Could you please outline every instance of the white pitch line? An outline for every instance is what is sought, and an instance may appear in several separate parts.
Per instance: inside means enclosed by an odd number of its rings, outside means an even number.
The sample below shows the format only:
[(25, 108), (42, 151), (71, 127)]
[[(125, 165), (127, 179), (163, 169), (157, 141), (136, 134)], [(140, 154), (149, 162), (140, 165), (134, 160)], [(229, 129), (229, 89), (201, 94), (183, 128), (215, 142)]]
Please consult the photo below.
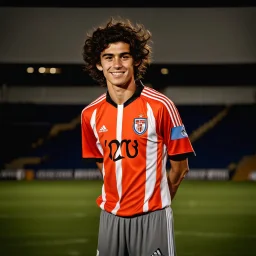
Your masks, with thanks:
[(179, 231), (175, 231), (175, 235), (188, 236), (208, 237), (213, 238), (234, 238), (234, 237), (238, 238), (242, 238), (247, 239), (256, 238), (256, 235), (241, 234), (229, 233), (225, 233), (207, 232), (189, 232)]
[(32, 241), (20, 243), (8, 243), (4, 245), (6, 246), (25, 247), (36, 246), (54, 245), (59, 245), (76, 244), (83, 244), (88, 242), (88, 239), (81, 238), (78, 238), (74, 239), (69, 239), (63, 240), (65, 239), (59, 240), (47, 240), (49, 241), (44, 240)]
[[(28, 238), (33, 237), (33, 238), (38, 237), (47, 237), (45, 238), (56, 237), (61, 238), (70, 237), (72, 234), (69, 232), (66, 233), (62, 232), (33, 232), (31, 233), (19, 233), (21, 234), (13, 233), (12, 234), (8, 233), (8, 237), (11, 238), (20, 238), (20, 237), (24, 238)], [(74, 236), (80, 235), (81, 234), (74, 233)], [(6, 233), (3, 237), (7, 237)], [(1, 239), (1, 235), (0, 237)]]

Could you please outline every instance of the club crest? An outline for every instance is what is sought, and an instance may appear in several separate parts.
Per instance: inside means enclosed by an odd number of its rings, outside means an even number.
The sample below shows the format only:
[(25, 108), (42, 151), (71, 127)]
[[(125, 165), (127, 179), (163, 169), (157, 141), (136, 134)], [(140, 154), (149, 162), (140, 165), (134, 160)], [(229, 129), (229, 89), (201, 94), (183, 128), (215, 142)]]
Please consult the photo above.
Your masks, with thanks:
[(141, 135), (146, 132), (147, 128), (147, 118), (134, 118), (133, 128), (136, 133), (140, 135)]

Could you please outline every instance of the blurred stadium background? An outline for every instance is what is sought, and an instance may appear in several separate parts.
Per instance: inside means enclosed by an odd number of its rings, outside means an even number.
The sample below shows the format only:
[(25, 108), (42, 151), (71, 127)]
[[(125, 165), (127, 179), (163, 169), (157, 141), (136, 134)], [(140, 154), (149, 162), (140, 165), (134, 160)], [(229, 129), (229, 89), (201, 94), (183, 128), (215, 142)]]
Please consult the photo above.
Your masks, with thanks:
[(96, 255), (99, 210), (94, 202), (101, 191), (101, 177), (94, 164), (86, 165), (81, 159), (80, 114), (83, 108), (106, 90), (101, 88), (83, 72), (81, 50), (86, 31), (106, 20), (111, 15), (120, 15), (145, 24), (153, 33), (154, 60), (143, 82), (170, 97), (177, 105), (197, 155), (189, 161), (191, 169), (180, 189), (173, 204), (176, 229), (178, 256), (256, 256), (256, 134), (256, 7), (248, 5), (228, 6), (176, 6), (164, 7), (118, 6), (114, 8), (99, 8), (88, 6), (22, 6), (3, 4), (0, 8), (0, 86), (1, 150), (0, 163), (0, 256), (46, 256), (50, 255), (65, 256), (89, 256)]

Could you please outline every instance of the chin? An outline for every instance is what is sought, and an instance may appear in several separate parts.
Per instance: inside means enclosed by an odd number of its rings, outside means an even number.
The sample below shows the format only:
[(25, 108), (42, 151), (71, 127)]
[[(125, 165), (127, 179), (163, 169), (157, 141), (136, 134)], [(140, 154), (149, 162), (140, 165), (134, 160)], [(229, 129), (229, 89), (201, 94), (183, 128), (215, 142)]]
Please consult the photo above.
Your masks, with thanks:
[(121, 81), (117, 82), (113, 82), (112, 84), (119, 87), (124, 87), (129, 83), (125, 82), (119, 82)]

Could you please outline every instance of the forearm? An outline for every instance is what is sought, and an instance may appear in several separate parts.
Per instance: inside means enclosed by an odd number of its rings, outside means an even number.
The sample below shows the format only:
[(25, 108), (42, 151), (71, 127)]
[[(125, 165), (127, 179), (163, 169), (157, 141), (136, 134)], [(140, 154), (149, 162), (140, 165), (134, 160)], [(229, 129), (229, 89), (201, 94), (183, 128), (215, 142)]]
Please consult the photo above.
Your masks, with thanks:
[(99, 162), (96, 162), (96, 164), (98, 168), (102, 175), (103, 163)]
[(185, 176), (188, 171), (188, 169), (180, 170), (175, 170), (171, 168), (169, 172), (167, 173), (167, 177), (169, 189), (171, 197), (172, 201), (173, 200), (180, 185)]

